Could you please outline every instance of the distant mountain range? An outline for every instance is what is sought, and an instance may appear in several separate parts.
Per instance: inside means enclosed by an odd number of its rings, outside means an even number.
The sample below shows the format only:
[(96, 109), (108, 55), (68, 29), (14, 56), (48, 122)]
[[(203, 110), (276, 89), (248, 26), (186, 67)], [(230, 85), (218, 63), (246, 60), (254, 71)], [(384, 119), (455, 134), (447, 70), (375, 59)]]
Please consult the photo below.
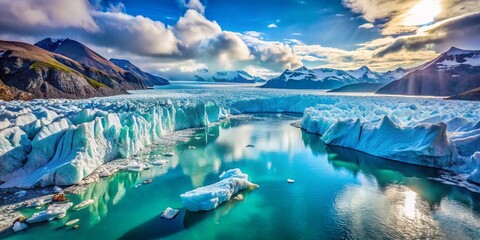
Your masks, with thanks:
[[(6, 41), (0, 41), (0, 99), (9, 100), (19, 99), (26, 100), (34, 98), (84, 98), (122, 94), (126, 94), (126, 90), (143, 89), (154, 81), (152, 76), (142, 71), (130, 63), (127, 69), (118, 66), (79, 42), (69, 39), (55, 39), (47, 38), (33, 45), (27, 43)], [(158, 84), (167, 84), (164, 79), (156, 79)]]
[(418, 95), (449, 96), (455, 95), (457, 100), (463, 98), (462, 96), (473, 96), (471, 90), (480, 87), (480, 50), (464, 50), (452, 47), (451, 49), (432, 60), (416, 68), (412, 69), (409, 73), (398, 80), (394, 81), (377, 91), (377, 93), (384, 94)]
[(305, 66), (294, 70), (286, 70), (278, 77), (271, 79), (261, 87), (268, 88), (280, 88), (303, 89), (333, 89), (342, 87), (350, 84), (369, 83), (385, 84), (398, 78), (401, 77), (409, 71), (402, 68), (391, 71), (385, 73), (375, 72), (371, 70), (366, 66), (360, 68), (355, 70), (343, 70), (328, 68), (309, 69)]
[(199, 69), (195, 75), (195, 81), (218, 82), (243, 83), (266, 82), (261, 78), (253, 76), (245, 71), (240, 70), (236, 71), (220, 71), (212, 73), (207, 69)]

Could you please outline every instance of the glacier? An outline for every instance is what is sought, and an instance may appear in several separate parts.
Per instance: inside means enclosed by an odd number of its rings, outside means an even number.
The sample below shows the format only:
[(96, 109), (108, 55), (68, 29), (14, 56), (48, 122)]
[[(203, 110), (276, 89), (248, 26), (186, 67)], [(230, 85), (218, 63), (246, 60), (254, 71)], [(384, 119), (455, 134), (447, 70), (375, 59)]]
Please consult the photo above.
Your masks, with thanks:
[(469, 174), (470, 181), (480, 183), (480, 107), (474, 102), (448, 101), (437, 98), (420, 98), (370, 95), (352, 96), (309, 90), (297, 90), (242, 88), (230, 89), (211, 89), (141, 90), (129, 95), (81, 100), (44, 100), (0, 102), (0, 187), (32, 188), (54, 185), (62, 186), (76, 184), (106, 162), (119, 158), (129, 158), (161, 138), (167, 133), (185, 128), (205, 127), (234, 115), (263, 112), (282, 112), (303, 113), (300, 126), (306, 131), (320, 135), (321, 139), (328, 144), (351, 148), (373, 155), (393, 160)]
[(220, 181), (213, 184), (202, 187), (192, 190), (180, 195), (183, 203), (184, 207), (193, 212), (202, 211), (207, 211), (215, 209), (221, 204), (229, 200), (234, 195), (245, 189), (258, 187), (259, 186), (248, 181), (248, 175), (241, 172), (237, 167), (236, 169), (231, 169), (224, 172), (219, 176)]

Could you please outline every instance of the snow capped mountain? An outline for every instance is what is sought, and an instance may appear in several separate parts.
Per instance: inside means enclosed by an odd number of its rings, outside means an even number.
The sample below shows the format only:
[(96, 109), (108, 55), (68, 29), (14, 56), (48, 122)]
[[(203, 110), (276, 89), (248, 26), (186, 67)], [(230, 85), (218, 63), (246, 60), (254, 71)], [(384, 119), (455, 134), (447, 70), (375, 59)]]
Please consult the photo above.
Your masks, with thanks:
[(354, 70), (345, 71), (349, 74), (358, 80), (358, 82), (365, 82), (376, 83), (388, 81), (390, 79), (386, 79), (381, 73), (374, 72), (370, 70), (367, 66), (362, 66), (361, 68)]
[(383, 73), (383, 77), (391, 81), (397, 80), (405, 76), (410, 70), (411, 69), (405, 69), (400, 67), (394, 70), (391, 70)]
[(436, 58), (418, 67), (413, 69), (403, 77), (391, 83), (380, 89), (377, 93), (386, 94), (424, 95), (443, 96), (447, 96), (458, 95), (469, 90), (480, 87), (480, 50), (464, 50), (453, 47), (451, 49), (443, 53)]
[(387, 83), (391, 78), (386, 78), (380, 73), (374, 72), (365, 66), (355, 70), (349, 70), (347, 71), (329, 68), (308, 69), (308, 68), (304, 66), (294, 70), (285, 70), (279, 77), (271, 79), (264, 85), (261, 87), (270, 88), (282, 88), (305, 89), (327, 89), (338, 88), (348, 84), (367, 83)]
[(196, 74), (195, 77), (197, 81), (220, 82), (244, 83), (246, 83), (265, 82), (263, 81), (266, 81), (258, 77), (255, 77), (245, 71), (240, 70), (234, 71), (219, 71), (213, 74), (210, 73), (208, 69), (199, 69)]

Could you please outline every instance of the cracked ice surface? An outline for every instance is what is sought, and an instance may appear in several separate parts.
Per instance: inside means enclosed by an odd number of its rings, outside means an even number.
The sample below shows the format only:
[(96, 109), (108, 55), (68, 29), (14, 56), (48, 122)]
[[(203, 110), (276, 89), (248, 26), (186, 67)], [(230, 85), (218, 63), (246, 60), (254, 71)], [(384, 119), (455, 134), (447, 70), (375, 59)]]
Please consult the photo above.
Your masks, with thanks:
[(374, 155), (400, 161), (470, 174), (470, 180), (480, 182), (480, 170), (476, 170), (480, 163), (480, 108), (477, 102), (447, 101), (436, 98), (424, 98), (381, 96), (341, 96), (315, 91), (240, 88), (234, 89), (221, 88), (215, 89), (188, 89), (135, 91), (132, 95), (82, 100), (38, 100), (27, 102), (0, 102), (0, 180), (5, 182), (2, 187), (29, 187), (53, 185), (68, 185), (77, 183), (101, 165), (116, 158), (132, 156), (168, 132), (180, 129), (205, 126), (234, 114), (264, 112), (293, 112), (304, 113), (301, 127), (310, 132), (320, 134), (325, 142), (355, 149)]

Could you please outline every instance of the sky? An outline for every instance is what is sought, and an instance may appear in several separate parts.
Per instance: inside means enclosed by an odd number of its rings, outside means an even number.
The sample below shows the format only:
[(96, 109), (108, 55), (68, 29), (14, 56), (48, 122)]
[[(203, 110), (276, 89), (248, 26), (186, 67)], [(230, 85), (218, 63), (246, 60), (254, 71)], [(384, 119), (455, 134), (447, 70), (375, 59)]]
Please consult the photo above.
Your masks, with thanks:
[(342, 69), (354, 69), (365, 65), (376, 71), (385, 71), (400, 67), (413, 67), (433, 58), (453, 46), (465, 49), (480, 49), (480, 1), (476, 0), (298, 0), (152, 0), (0, 0), (0, 39), (34, 43), (46, 37), (75, 39), (85, 44), (106, 57), (126, 59), (145, 70), (175, 79), (186, 79), (194, 75), (199, 68), (211, 71), (232, 70), (245, 70), (254, 75), (264, 77), (274, 76), (286, 69), (294, 69), (304, 65), (310, 68), (324, 67)]

